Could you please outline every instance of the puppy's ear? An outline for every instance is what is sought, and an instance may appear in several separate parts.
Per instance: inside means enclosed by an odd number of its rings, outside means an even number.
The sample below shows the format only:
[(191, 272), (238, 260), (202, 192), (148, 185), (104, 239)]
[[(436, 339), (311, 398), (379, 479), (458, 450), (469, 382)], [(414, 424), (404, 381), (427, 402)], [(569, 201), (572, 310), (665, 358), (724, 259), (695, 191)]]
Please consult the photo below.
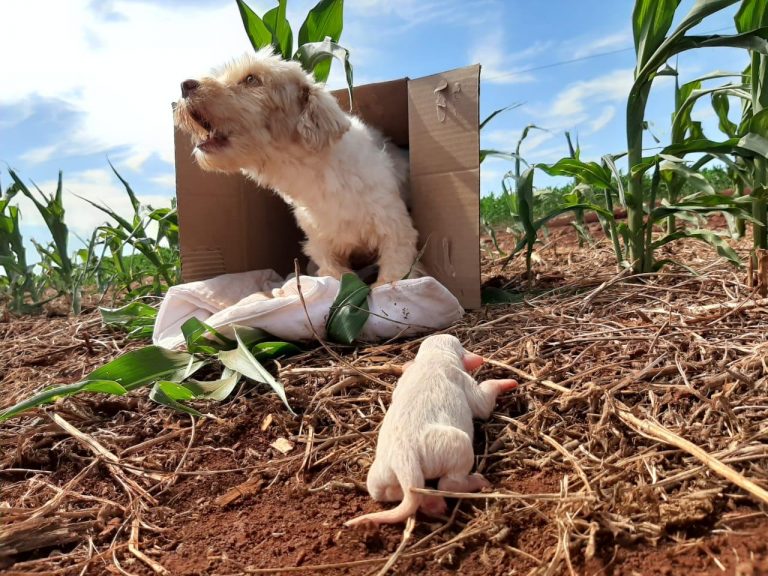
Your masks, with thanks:
[(344, 114), (331, 94), (327, 92), (319, 86), (312, 84), (303, 87), (300, 96), (302, 104), (302, 108), (297, 125), (298, 134), (300, 139), (309, 150), (319, 151), (342, 136), (350, 127), (349, 118)]
[(484, 358), (476, 354), (469, 352), (465, 352), (463, 359), (464, 367), (467, 372), (471, 372), (481, 367), (484, 363)]

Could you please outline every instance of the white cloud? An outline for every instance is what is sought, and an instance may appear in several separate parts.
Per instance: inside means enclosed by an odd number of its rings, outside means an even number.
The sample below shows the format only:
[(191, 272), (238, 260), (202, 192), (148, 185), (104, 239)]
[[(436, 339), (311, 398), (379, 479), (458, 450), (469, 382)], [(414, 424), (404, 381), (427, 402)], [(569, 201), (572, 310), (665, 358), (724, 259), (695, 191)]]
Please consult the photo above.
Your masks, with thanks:
[(580, 81), (569, 85), (557, 95), (552, 105), (550, 113), (555, 116), (562, 119), (582, 117), (594, 104), (625, 101), (633, 82), (633, 71), (629, 69), (619, 69), (585, 81)]
[(550, 48), (551, 43), (537, 43), (523, 50), (516, 52), (509, 52), (505, 46), (505, 37), (501, 30), (497, 30), (491, 33), (485, 34), (471, 47), (468, 60), (472, 63), (480, 63), (483, 68), (482, 81), (494, 84), (510, 84), (531, 82), (535, 80), (535, 76), (529, 73), (514, 71), (525, 68), (525, 62)]
[(616, 107), (609, 105), (604, 107), (600, 115), (590, 121), (588, 128), (588, 134), (593, 134), (601, 130), (608, 125), (615, 116), (616, 112)]
[(165, 188), (167, 188), (175, 191), (176, 187), (176, 177), (174, 173), (170, 173), (148, 178), (151, 182)]
[[(514, 151), (521, 136), (523, 131), (522, 129), (502, 129), (493, 131), (487, 133), (483, 138), (496, 147), (505, 151), (510, 152)], [(531, 128), (521, 146), (521, 153), (529, 153), (535, 150), (544, 143), (552, 139), (554, 135), (551, 131), (547, 130)]]
[(52, 145), (41, 146), (29, 150), (21, 155), (20, 158), (24, 161), (31, 164), (40, 164), (49, 160), (60, 148), (60, 144), (54, 144)]
[[(4, 60), (4, 76), (14, 81), (4, 83), (0, 98), (0, 105), (24, 106), (32, 98), (55, 99), (79, 113), (79, 122), (64, 147), (64, 152), (83, 154), (103, 151), (110, 148), (127, 147), (129, 157), (155, 153), (168, 163), (173, 161), (173, 134), (170, 104), (178, 98), (179, 83), (187, 77), (199, 75), (237, 54), (250, 49), (236, 10), (229, 3), (214, 6), (196, 5), (181, 7), (163, 6), (150, 2), (129, 2), (117, 0), (109, 4), (112, 11), (94, 10), (90, 0), (43, 0), (32, 3), (22, 0), (5, 0), (0, 7), (0, 19), (6, 24), (0, 37), (0, 53), (18, 55)], [(46, 42), (30, 42), (30, 30)], [(252, 8), (261, 10), (260, 2), (251, 1)]]
[(618, 50), (631, 47), (633, 42), (632, 35), (630, 30), (624, 30), (588, 41), (584, 43), (580, 41), (573, 41), (578, 47), (571, 54), (571, 58), (582, 58), (593, 55), (597, 53), (609, 52), (614, 50)]
[[(122, 185), (110, 170), (96, 169), (70, 173), (64, 177), (62, 197), (66, 213), (65, 219), (70, 231), (83, 237), (91, 234), (96, 227), (110, 220), (109, 216), (78, 197), (82, 197), (107, 207), (124, 217), (132, 217), (133, 210), (129, 199)], [(17, 197), (22, 217), (21, 221), (23, 226), (45, 226), (45, 222), (31, 201), (19, 194)], [(158, 195), (137, 195), (142, 204), (150, 204), (155, 208), (170, 205), (170, 197)], [(56, 188), (56, 180), (35, 182), (45, 194), (52, 194)], [(34, 187), (30, 186), (31, 190), (36, 193)]]

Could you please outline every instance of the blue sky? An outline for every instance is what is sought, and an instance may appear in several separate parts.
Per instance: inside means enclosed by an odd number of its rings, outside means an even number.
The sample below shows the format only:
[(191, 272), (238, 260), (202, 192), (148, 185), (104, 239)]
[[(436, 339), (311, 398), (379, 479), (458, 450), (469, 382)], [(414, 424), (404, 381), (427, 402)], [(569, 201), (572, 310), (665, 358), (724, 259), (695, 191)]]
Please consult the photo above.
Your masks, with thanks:
[[(67, 219), (74, 232), (85, 237), (104, 217), (79, 199), (74, 194), (109, 204), (114, 210), (129, 212), (129, 204), (106, 162), (109, 157), (145, 202), (166, 206), (174, 192), (171, 102), (177, 98), (180, 80), (203, 73), (250, 48), (234, 0), (3, 0), (0, 4), (0, 52), (5, 56), (0, 94), (0, 162), (3, 187), (10, 181), (3, 167), (8, 164), (46, 190), (51, 190), (58, 170), (63, 169)], [(624, 108), (634, 63), (631, 28), (632, 0), (346, 0), (342, 43), (351, 50), (357, 85), (406, 76), (417, 77), (473, 63), (481, 63), (481, 116), (516, 102), (523, 105), (499, 117), (483, 131), (483, 147), (513, 150), (523, 127), (532, 123), (547, 130), (533, 132), (522, 151), (531, 162), (551, 162), (567, 154), (564, 130), (578, 136), (584, 159), (624, 150)], [(678, 64), (682, 82), (714, 70), (741, 71), (748, 62), (743, 51), (710, 48), (682, 55)], [(666, 142), (672, 103), (672, 82), (668, 78), (656, 85), (646, 113), (654, 135)], [(500, 190), (499, 181), (511, 165), (500, 159), (484, 163), (481, 187), (483, 194)], [(696, 31), (726, 33), (733, 30), (734, 9), (711, 17)], [(46, 238), (41, 219), (29, 205), (22, 204), (25, 237)], [(719, 139), (716, 119), (705, 103), (694, 112), (710, 138)], [(289, 0), (289, 18), (296, 30), (315, 0)], [(251, 0), (250, 5), (260, 14), (273, 5), (273, 1)], [(342, 87), (342, 73), (335, 64), (329, 86)], [(537, 186), (551, 185), (553, 180), (537, 174)], [(678, 20), (694, 2), (684, 0)]]

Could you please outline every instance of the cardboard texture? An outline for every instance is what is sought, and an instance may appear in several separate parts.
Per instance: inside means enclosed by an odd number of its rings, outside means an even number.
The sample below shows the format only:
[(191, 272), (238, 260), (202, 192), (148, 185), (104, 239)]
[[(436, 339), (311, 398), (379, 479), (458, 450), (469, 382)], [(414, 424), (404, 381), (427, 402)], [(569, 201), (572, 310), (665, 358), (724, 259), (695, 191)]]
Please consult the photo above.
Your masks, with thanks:
[[(420, 235), (420, 246), (427, 245), (421, 260), (427, 271), (450, 290), (466, 309), (480, 307), (479, 146), (479, 64), (414, 80), (402, 79), (354, 87), (354, 113), (379, 130), (399, 146), (410, 149), (411, 206), (412, 216)], [(283, 276), (293, 272), (295, 257), (306, 265), (300, 246), (303, 237), (288, 206), (276, 195), (259, 187), (239, 174), (227, 175), (202, 171), (193, 160), (190, 138), (177, 130), (175, 134), (175, 153), (182, 275), (185, 282), (210, 278), (220, 274), (272, 268)], [(333, 93), (344, 110), (349, 110), (348, 92), (340, 89)]]

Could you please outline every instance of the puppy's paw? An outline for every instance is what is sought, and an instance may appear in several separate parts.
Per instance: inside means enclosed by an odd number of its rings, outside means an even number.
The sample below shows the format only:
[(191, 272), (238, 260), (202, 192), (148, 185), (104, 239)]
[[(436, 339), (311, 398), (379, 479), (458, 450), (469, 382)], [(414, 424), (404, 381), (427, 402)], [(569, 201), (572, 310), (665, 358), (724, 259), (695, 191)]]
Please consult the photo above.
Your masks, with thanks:
[(423, 500), (419, 508), (420, 511), (426, 515), (431, 516), (443, 516), (447, 513), (448, 507), (444, 498), (440, 496), (434, 496), (428, 495), (423, 497)]
[(473, 492), (477, 492), (492, 486), (491, 483), (480, 474), (475, 472), (468, 477), (468, 491)]

